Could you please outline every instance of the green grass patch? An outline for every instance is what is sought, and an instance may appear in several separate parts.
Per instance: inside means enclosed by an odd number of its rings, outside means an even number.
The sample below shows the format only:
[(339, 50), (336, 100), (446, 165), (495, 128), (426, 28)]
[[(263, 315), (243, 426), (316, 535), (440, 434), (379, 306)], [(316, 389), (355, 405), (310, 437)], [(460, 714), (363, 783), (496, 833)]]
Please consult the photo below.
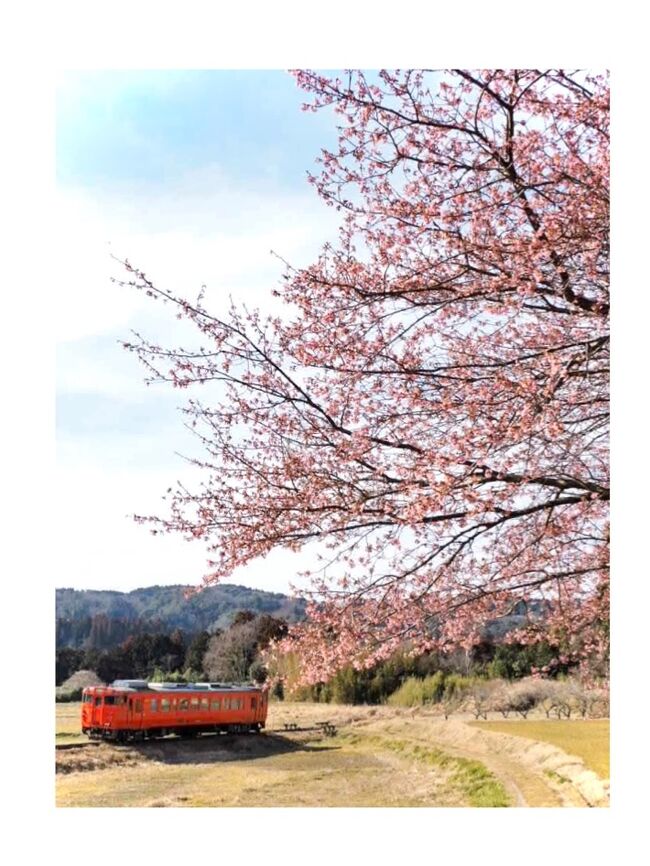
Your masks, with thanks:
[(553, 771), (546, 768), (543, 772), (548, 778), (560, 784), (564, 784), (568, 782), (568, 779)]
[(510, 800), (503, 786), (489, 771), (484, 765), (477, 761), (460, 758), (452, 758), (456, 765), (456, 769), (453, 776), (454, 781), (458, 783), (467, 795), (471, 806), (480, 807), (507, 807), (511, 805)]
[(579, 720), (543, 720), (481, 721), (468, 723), (484, 730), (493, 731), (526, 738), (548, 743), (556, 746), (566, 753), (580, 758), (588, 768), (595, 772), (601, 779), (608, 779), (610, 774), (610, 720)]

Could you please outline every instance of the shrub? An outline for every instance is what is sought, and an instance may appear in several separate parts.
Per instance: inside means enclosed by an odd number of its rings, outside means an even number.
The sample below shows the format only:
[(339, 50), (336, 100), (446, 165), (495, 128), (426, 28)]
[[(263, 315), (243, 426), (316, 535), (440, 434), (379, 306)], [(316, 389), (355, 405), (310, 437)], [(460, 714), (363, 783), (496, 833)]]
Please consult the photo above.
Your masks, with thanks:
[(393, 706), (411, 707), (424, 705), (424, 693), (423, 680), (415, 677), (408, 677), (394, 693), (389, 696), (387, 703)]
[(526, 718), (528, 714), (537, 704), (541, 698), (541, 694), (538, 684), (535, 680), (525, 679), (508, 687), (505, 692), (505, 698), (508, 708), (513, 711)]
[(558, 712), (558, 719), (562, 713), (569, 719), (574, 711), (583, 718), (609, 714), (609, 693), (607, 689), (601, 687), (589, 686), (574, 678), (570, 678), (564, 681), (558, 682), (556, 693), (556, 704)]
[(468, 691), (475, 682), (473, 678), (464, 676), (459, 674), (452, 673), (445, 676), (443, 696), (443, 700), (447, 701), (457, 697), (465, 698)]
[(439, 703), (442, 699), (445, 687), (445, 676), (443, 672), (439, 670), (431, 676), (427, 676), (423, 681), (423, 693), (425, 703)]
[(495, 709), (496, 705), (501, 705), (504, 690), (501, 682), (494, 680), (487, 681), (478, 681), (473, 685), (469, 691), (469, 696), (471, 709), (476, 718), (482, 717), (487, 720), (487, 711)]
[(83, 687), (75, 690), (62, 692), (57, 689), (55, 696), (55, 702), (73, 702), (80, 701), (82, 697)]
[(203, 681), (204, 677), (200, 671), (194, 670), (189, 668), (184, 671), (177, 670), (169, 671), (165, 671), (157, 667), (149, 679), (150, 682), (161, 682), (186, 683), (190, 682)]
[(445, 707), (451, 711), (460, 707), (464, 701), (470, 688), (475, 683), (474, 679), (455, 674), (446, 674), (442, 671), (438, 671), (434, 674), (423, 678), (411, 676), (404, 680), (402, 684), (388, 699), (387, 703), (394, 706), (412, 707), (443, 703)]
[(550, 718), (551, 713), (556, 713), (558, 720), (565, 713), (564, 706), (565, 702), (562, 682), (550, 680), (537, 680), (538, 700), (538, 704), (544, 711), (547, 718)]
[(83, 688), (91, 686), (102, 686), (105, 684), (97, 675), (94, 671), (88, 670), (81, 670), (76, 672), (71, 676), (60, 686), (56, 688), (55, 695), (56, 702), (79, 701), (82, 696)]
[(258, 658), (252, 663), (249, 673), (250, 679), (259, 685), (263, 684), (266, 680), (268, 675), (266, 667)]

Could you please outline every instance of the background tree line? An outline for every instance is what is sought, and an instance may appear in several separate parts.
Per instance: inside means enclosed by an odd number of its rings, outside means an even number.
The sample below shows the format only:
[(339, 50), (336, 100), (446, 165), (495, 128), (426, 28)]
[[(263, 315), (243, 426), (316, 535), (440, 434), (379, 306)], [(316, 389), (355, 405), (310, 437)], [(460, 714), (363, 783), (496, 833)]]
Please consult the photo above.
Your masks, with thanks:
[(433, 652), (413, 656), (407, 647), (394, 653), (391, 657), (369, 669), (355, 669), (351, 664), (342, 668), (328, 680), (310, 685), (300, 684), (300, 660), (296, 653), (286, 653), (283, 658), (274, 660), (272, 666), (274, 697), (318, 702), (379, 704), (386, 701), (406, 684), (413, 682), (416, 692), (419, 684), (435, 678), (443, 694), (445, 688), (453, 690), (476, 680), (497, 680), (516, 681), (537, 673), (552, 679), (570, 674), (576, 666), (560, 654), (558, 648), (546, 642), (530, 645), (485, 639), (468, 651), (458, 650), (449, 653)]
[(85, 649), (63, 646), (56, 651), (56, 685), (60, 686), (78, 670), (93, 670), (102, 681), (107, 683), (119, 678), (132, 678), (154, 680), (195, 680), (244, 681), (252, 679), (262, 683), (266, 677), (266, 668), (259, 656), (272, 640), (284, 637), (288, 629), (286, 621), (267, 614), (258, 614), (248, 609), (237, 613), (228, 628), (210, 633), (204, 630), (190, 636), (177, 628), (170, 633), (159, 632), (130, 635), (117, 646), (105, 649), (95, 645)]

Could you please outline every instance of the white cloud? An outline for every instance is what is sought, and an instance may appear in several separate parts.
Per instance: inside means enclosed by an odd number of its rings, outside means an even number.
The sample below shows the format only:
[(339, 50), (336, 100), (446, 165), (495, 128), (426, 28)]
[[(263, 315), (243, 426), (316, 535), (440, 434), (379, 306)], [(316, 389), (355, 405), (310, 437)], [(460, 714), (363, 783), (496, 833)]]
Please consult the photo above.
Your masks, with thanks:
[(141, 316), (162, 326), (167, 321), (145, 297), (131, 289), (110, 284), (111, 276), (121, 278), (125, 271), (110, 257), (126, 258), (146, 272), (157, 284), (195, 296), (205, 283), (212, 301), (224, 306), (230, 294), (249, 303), (268, 305), (282, 272), (282, 263), (271, 254), (271, 249), (294, 264), (307, 265), (324, 241), (334, 233), (336, 222), (334, 215), (309, 189), (300, 194), (283, 194), (271, 186), (255, 190), (234, 188), (215, 167), (185, 176), (165, 189), (141, 184), (135, 187), (87, 192), (64, 190), (59, 195), (57, 240), (59, 281), (56, 328), (58, 341), (70, 341), (93, 335), (117, 332), (124, 334)]
[[(106, 470), (81, 462), (75, 467), (65, 465), (59, 468), (55, 534), (57, 570), (56, 585), (80, 588), (128, 590), (141, 586), (181, 583), (198, 585), (207, 571), (205, 546), (198, 542), (187, 542), (178, 536), (152, 535), (148, 527), (134, 523), (132, 513), (165, 515), (165, 504), (160, 497), (179, 474), (191, 485), (192, 472), (178, 464), (168, 470)], [(228, 581), (271, 591), (287, 592), (291, 583), (298, 583), (297, 574), (314, 564), (310, 551), (297, 554), (279, 549), (267, 557), (237, 570)]]

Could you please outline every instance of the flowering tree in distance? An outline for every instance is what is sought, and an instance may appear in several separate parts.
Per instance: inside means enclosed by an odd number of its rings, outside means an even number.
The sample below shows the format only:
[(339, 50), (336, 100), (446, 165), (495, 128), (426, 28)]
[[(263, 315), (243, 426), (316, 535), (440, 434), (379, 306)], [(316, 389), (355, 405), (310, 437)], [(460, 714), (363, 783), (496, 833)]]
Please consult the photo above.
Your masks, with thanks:
[(268, 317), (233, 306), (226, 317), (213, 316), (203, 304), (160, 289), (129, 262), (126, 282), (167, 303), (197, 328), (194, 349), (160, 347), (138, 336), (128, 345), (148, 367), (152, 377), (180, 388), (218, 382), (213, 403), (191, 398), (184, 411), (204, 445), (202, 489), (176, 489), (167, 517), (146, 517), (160, 530), (205, 540), (211, 552), (209, 582), (229, 576), (234, 569), (279, 547), (298, 549), (316, 541), (323, 566), (310, 576), (311, 616), (290, 638), (299, 648), (308, 677), (316, 681), (347, 662), (369, 666), (405, 643), (417, 650), (472, 644), (486, 621), (509, 612), (517, 601), (543, 600), (548, 615), (532, 620), (525, 639), (552, 638), (568, 655), (588, 660), (606, 651), (608, 612), (608, 347), (608, 77), (567, 71), (500, 70), (432, 72), (408, 70), (368, 76), (356, 71), (334, 79), (303, 71), (295, 73), (298, 85), (311, 95), (310, 111), (331, 105), (340, 118), (338, 151), (322, 153), (320, 175), (310, 178), (323, 200), (342, 212), (339, 240), (325, 246), (311, 268), (287, 270), (277, 294), (286, 307), (283, 316)]

